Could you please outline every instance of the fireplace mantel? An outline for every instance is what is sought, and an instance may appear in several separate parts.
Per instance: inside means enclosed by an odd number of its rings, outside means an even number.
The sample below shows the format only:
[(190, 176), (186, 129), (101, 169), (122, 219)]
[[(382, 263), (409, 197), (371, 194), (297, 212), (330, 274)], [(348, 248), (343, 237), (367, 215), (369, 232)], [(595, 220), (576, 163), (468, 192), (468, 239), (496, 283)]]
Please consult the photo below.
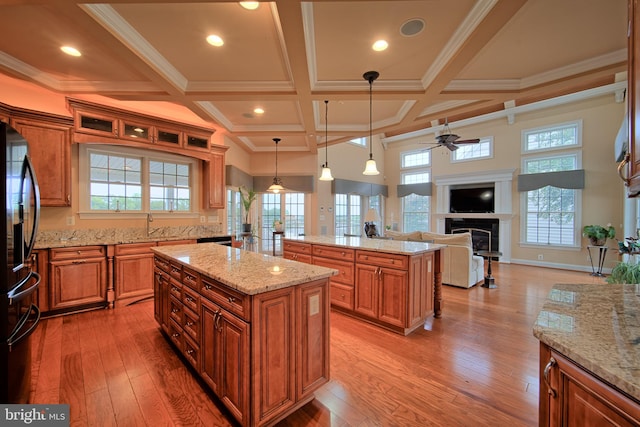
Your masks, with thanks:
[[(511, 226), (514, 215), (512, 209), (513, 181), (516, 169), (497, 170), (442, 176), (435, 178), (437, 200), (436, 205), (436, 211), (431, 214), (437, 226), (437, 232), (445, 233), (445, 218), (496, 218), (500, 220), (499, 244), (503, 255), (500, 259), (501, 262), (510, 262), (511, 254)], [(450, 204), (450, 186), (463, 184), (493, 184), (495, 188), (495, 213), (448, 213)]]

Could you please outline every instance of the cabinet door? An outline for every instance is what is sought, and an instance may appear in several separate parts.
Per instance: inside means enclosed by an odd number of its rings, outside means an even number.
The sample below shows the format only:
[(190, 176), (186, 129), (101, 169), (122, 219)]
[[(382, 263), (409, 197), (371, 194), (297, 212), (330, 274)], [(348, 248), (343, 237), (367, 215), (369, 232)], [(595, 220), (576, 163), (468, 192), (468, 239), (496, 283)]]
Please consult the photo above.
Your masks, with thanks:
[(70, 128), (66, 126), (38, 122), (30, 120), (17, 119), (13, 121), (14, 128), (28, 141), (30, 154), (34, 167), (39, 186), (42, 206), (71, 206), (70, 182), (70, 142)]
[(160, 325), (162, 324), (163, 290), (163, 282), (168, 282), (168, 277), (164, 276), (167, 274), (161, 270), (155, 267), (154, 272), (154, 316), (156, 320)]
[(201, 328), (200, 353), (201, 360), (200, 371), (201, 376), (216, 395), (219, 395), (220, 367), (220, 344), (218, 338), (216, 323), (221, 312), (220, 307), (203, 298), (201, 301), (201, 310), (200, 314)]
[(218, 390), (218, 396), (225, 405), (242, 425), (246, 425), (249, 417), (249, 391), (250, 369), (249, 359), (250, 349), (249, 324), (222, 309), (219, 317), (217, 333), (219, 337), (220, 346), (219, 371), (221, 375)]
[(356, 264), (356, 271), (355, 296), (354, 307), (355, 311), (368, 317), (377, 318), (378, 314), (378, 271), (379, 267), (368, 265)]
[(406, 307), (407, 301), (407, 279), (408, 275), (406, 271), (384, 268), (379, 269), (379, 297), (378, 319), (392, 325), (402, 327), (406, 327), (406, 319), (407, 311)]
[(50, 288), (51, 306), (51, 310), (76, 307), (84, 305), (97, 303), (106, 302), (106, 259), (102, 258), (98, 259), (81, 259), (65, 261), (56, 261), (50, 263), (50, 278), (51, 284)]
[(210, 154), (210, 160), (205, 162), (204, 162), (205, 208), (212, 209), (225, 209), (225, 156), (224, 152), (219, 152), (215, 151)]
[(136, 255), (115, 256), (116, 281), (115, 286), (116, 301), (129, 298), (149, 296), (153, 290), (153, 285), (154, 257), (152, 253)]

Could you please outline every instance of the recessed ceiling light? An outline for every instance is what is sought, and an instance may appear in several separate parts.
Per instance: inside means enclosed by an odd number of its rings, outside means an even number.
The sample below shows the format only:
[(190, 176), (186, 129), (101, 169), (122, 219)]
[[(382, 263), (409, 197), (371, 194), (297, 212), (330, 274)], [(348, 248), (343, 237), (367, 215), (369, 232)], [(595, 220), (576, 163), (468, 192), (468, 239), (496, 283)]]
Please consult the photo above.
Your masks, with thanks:
[(388, 44), (387, 41), (383, 40), (378, 40), (372, 45), (372, 49), (375, 51), (383, 51), (387, 49), (388, 48)]
[(265, 112), (263, 108), (259, 107), (258, 107), (253, 110), (255, 112), (253, 113), (260, 114), (264, 114), (264, 112)]
[(210, 44), (217, 47), (222, 46), (223, 46), (224, 42), (220, 36), (212, 34), (212, 35), (207, 36), (206, 41)]
[(70, 46), (62, 46), (60, 49), (65, 53), (71, 56), (73, 56), (77, 57), (81, 56), (81, 52), (75, 48), (74, 48)]
[(425, 25), (425, 21), (419, 18), (412, 18), (402, 24), (400, 28), (400, 33), (404, 36), (409, 37), (414, 36), (420, 33), (424, 29)]
[(257, 1), (242, 1), (238, 3), (244, 8), (248, 10), (254, 10), (258, 8), (259, 6), (259, 2)]

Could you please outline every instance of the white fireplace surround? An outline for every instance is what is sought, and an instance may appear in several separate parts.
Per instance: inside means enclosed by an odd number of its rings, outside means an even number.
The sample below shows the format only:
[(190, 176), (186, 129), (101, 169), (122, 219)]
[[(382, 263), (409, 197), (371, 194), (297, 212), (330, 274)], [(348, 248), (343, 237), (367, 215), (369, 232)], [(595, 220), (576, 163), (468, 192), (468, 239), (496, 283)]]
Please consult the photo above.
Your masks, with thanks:
[[(509, 263), (511, 259), (511, 231), (513, 215), (512, 208), (513, 180), (515, 175), (515, 169), (498, 170), (441, 176), (435, 178), (434, 182), (436, 186), (436, 211), (431, 214), (436, 223), (436, 232), (445, 233), (445, 218), (494, 218), (499, 220), (499, 247), (503, 255), (499, 258), (501, 262)], [(495, 213), (450, 213), (450, 186), (464, 184), (493, 184), (495, 188), (494, 192), (495, 198)]]

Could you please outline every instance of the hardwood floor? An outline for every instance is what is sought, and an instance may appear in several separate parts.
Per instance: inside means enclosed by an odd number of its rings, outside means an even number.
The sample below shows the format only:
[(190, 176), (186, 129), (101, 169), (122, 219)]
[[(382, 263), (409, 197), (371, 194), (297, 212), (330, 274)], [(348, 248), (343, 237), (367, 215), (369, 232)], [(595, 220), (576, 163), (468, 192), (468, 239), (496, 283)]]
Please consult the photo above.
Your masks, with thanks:
[[(405, 338), (334, 312), (331, 316), (331, 381), (316, 392), (316, 399), (281, 422), (278, 426), (532, 426), (537, 425), (538, 391), (538, 343), (532, 334), (532, 324), (551, 286), (556, 283), (600, 283), (605, 281), (585, 273), (495, 263), (492, 268), (498, 289), (444, 287), (444, 316)], [(69, 403), (72, 426), (172, 426), (230, 426), (229, 415), (185, 365), (161, 333), (153, 317), (153, 302), (149, 300), (134, 305), (46, 319), (33, 335), (33, 354), (32, 403)]]

